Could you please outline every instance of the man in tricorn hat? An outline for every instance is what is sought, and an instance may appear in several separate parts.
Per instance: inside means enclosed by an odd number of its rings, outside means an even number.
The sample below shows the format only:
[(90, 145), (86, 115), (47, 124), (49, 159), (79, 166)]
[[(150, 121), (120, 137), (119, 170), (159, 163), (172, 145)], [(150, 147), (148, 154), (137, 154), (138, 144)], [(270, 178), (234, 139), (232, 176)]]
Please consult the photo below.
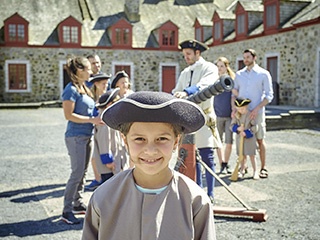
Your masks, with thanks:
[[(201, 90), (214, 83), (219, 78), (217, 66), (205, 60), (201, 57), (201, 53), (209, 48), (204, 44), (195, 40), (188, 40), (180, 43), (178, 47), (182, 50), (186, 63), (189, 65), (181, 73), (176, 86), (172, 91), (173, 95), (179, 98), (185, 98)], [(195, 142), (203, 161), (215, 172), (214, 162), (213, 158), (214, 154), (213, 148), (221, 147), (221, 142), (217, 131), (213, 134), (209, 127), (206, 125), (195, 133)], [(199, 105), (205, 113), (207, 118), (207, 122), (215, 122), (216, 117), (213, 108), (213, 97), (199, 104)], [(213, 203), (214, 196), (213, 191), (215, 180), (213, 176), (208, 172), (206, 170), (206, 175), (208, 194)], [(202, 188), (202, 180), (201, 167), (200, 163), (196, 163), (197, 173), (197, 182)]]

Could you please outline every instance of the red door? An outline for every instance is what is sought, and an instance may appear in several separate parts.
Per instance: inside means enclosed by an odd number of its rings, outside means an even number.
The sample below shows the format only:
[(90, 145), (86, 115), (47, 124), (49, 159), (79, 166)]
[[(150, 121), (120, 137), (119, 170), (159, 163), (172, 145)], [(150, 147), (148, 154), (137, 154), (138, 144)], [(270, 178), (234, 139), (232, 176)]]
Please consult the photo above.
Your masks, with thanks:
[(174, 66), (163, 66), (162, 69), (162, 91), (164, 92), (171, 93), (172, 91), (175, 87), (176, 71), (176, 67)]

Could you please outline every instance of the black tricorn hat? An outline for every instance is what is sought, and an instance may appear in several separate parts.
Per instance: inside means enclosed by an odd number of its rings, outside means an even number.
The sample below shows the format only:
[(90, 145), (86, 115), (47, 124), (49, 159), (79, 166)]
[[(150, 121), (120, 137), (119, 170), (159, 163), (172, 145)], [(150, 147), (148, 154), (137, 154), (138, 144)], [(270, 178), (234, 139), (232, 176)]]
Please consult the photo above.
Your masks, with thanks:
[(112, 75), (111, 74), (103, 73), (99, 73), (97, 74), (96, 74), (91, 77), (90, 76), (89, 82), (93, 83), (96, 82), (103, 80), (107, 80), (111, 78)]
[(202, 43), (196, 40), (188, 40), (184, 41), (180, 43), (179, 44), (179, 49), (192, 48), (190, 49), (199, 50), (201, 52), (205, 51), (209, 49), (209, 47)]
[(238, 107), (240, 107), (248, 105), (251, 101), (252, 100), (241, 97), (237, 97), (239, 98), (235, 99), (235, 105)]
[(116, 84), (119, 80), (120, 79), (124, 77), (127, 77), (129, 80), (129, 77), (127, 73), (123, 70), (118, 72), (117, 71), (116, 75), (111, 84), (111, 88), (115, 88), (116, 86)]
[(99, 101), (96, 105), (96, 107), (101, 108), (105, 107), (108, 103), (112, 102), (118, 94), (120, 89), (118, 88), (114, 89), (111, 89), (107, 91), (107, 92), (100, 96)]
[(109, 107), (102, 113), (102, 120), (111, 128), (119, 130), (121, 124), (133, 122), (160, 122), (174, 124), (182, 126), (184, 133), (191, 133), (196, 131), (202, 127), (205, 123), (205, 116), (202, 110), (197, 105), (190, 101), (183, 99), (179, 99), (168, 93), (161, 92), (142, 91), (131, 94), (127, 97), (120, 100)]

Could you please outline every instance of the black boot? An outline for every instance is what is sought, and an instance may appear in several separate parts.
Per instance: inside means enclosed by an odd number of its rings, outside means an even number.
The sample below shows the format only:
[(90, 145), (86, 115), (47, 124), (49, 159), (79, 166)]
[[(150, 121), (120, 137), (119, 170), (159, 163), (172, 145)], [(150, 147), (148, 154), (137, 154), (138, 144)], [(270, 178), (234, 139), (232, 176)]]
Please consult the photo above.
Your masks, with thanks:
[(223, 162), (222, 161), (220, 172), (220, 174), (223, 173), (224, 169), (226, 169), (227, 165), (227, 163)]

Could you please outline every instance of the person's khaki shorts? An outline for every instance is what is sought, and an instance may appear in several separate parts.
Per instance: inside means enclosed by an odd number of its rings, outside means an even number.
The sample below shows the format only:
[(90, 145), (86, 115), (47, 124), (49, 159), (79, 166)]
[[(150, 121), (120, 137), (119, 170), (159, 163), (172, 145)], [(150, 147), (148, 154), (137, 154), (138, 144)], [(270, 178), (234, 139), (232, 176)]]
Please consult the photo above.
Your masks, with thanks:
[(231, 117), (217, 117), (216, 121), (217, 123), (217, 127), (220, 137), (222, 143), (223, 141), (223, 134), (224, 132), (225, 139), (224, 143), (228, 144), (232, 144), (233, 142), (233, 132), (229, 129), (231, 122)]
[(258, 126), (258, 131), (256, 133), (256, 137), (258, 140), (263, 139), (265, 138), (266, 130), (265, 114), (263, 113), (259, 113), (257, 116), (257, 118), (255, 120)]

